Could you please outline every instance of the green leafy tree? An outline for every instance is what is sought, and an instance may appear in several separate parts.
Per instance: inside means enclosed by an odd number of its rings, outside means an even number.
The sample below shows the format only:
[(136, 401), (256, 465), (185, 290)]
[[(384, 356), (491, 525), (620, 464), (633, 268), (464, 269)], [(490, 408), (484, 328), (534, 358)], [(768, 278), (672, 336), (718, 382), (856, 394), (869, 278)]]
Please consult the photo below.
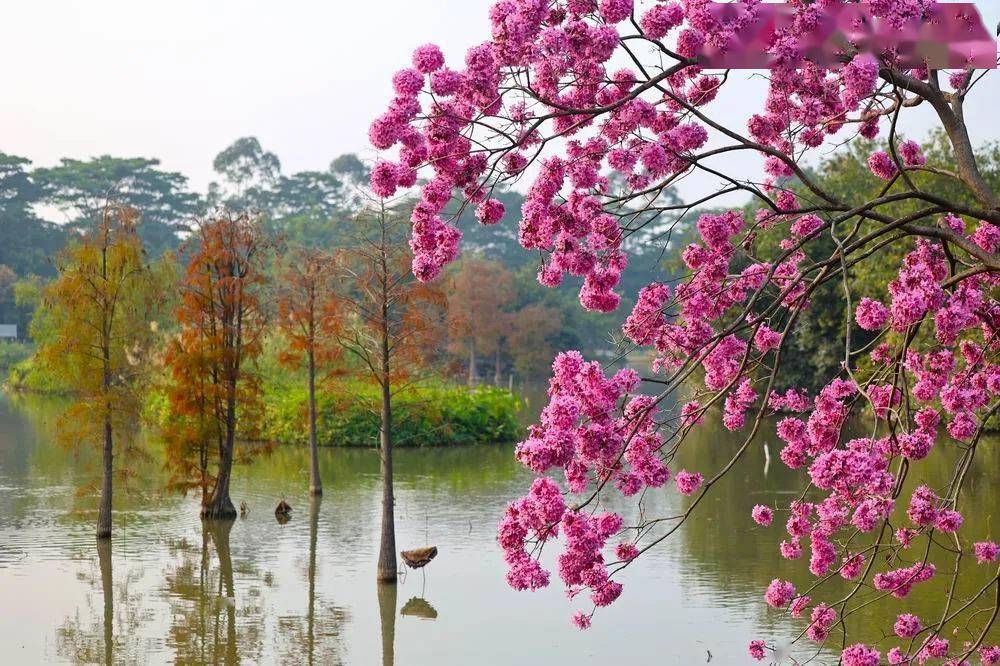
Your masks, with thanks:
[(85, 229), (99, 221), (104, 202), (111, 199), (140, 212), (142, 221), (137, 226), (139, 235), (149, 253), (154, 256), (176, 249), (180, 242), (178, 235), (202, 208), (199, 197), (188, 190), (187, 178), (179, 173), (161, 170), (159, 160), (143, 158), (121, 158), (105, 155), (85, 161), (63, 158), (58, 166), (36, 170), (32, 176), (43, 189), (43, 201), (62, 210), (72, 227)]
[(35, 208), (43, 202), (44, 190), (29, 169), (30, 161), (21, 157), (0, 153), (0, 263), (9, 267), (19, 276), (38, 275), (54, 275), (55, 269), (50, 259), (64, 246), (67, 236), (65, 230), (57, 225), (42, 220), (35, 214)]
[(45, 289), (43, 302), (51, 329), (51, 338), (40, 349), (40, 359), (51, 372), (59, 376), (74, 389), (76, 400), (63, 418), (60, 436), (70, 443), (101, 440), (103, 457), (102, 479), (97, 526), (97, 538), (110, 538), (112, 527), (112, 491), (116, 436), (129, 431), (139, 418), (143, 382), (148, 376), (148, 351), (153, 335), (149, 324), (164, 289), (156, 284), (145, 261), (142, 246), (135, 227), (138, 216), (134, 209), (108, 204), (94, 227), (66, 249), (57, 259), (58, 277)]

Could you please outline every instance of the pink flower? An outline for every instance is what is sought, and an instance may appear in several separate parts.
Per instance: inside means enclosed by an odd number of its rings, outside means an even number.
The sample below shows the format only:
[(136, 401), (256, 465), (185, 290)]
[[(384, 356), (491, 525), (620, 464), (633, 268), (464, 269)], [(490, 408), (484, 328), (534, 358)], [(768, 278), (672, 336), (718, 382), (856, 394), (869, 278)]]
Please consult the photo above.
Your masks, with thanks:
[(926, 163), (926, 159), (922, 153), (919, 144), (911, 140), (907, 140), (899, 144), (898, 151), (906, 166), (921, 166)]
[(639, 554), (638, 548), (632, 542), (622, 542), (617, 545), (615, 550), (616, 556), (620, 561), (630, 561), (636, 558)]
[(994, 542), (985, 541), (974, 543), (974, 552), (978, 563), (982, 564), (996, 561), (1000, 556), (1000, 545)]
[(994, 666), (1000, 663), (1000, 645), (995, 645), (991, 646), (984, 646), (979, 649), (980, 656), (983, 666)]
[(873, 153), (868, 160), (868, 164), (871, 171), (876, 177), (886, 181), (890, 180), (897, 174), (898, 168), (887, 153), (883, 151), (878, 151)]
[(961, 526), (964, 520), (962, 516), (958, 511), (952, 510), (943, 510), (939, 513), (935, 523), (935, 528), (946, 533), (952, 533), (957, 531)]
[(501, 220), (505, 211), (503, 203), (497, 199), (488, 199), (477, 207), (476, 213), (476, 217), (479, 222), (484, 225), (490, 225), (495, 224)]
[(591, 625), (591, 616), (581, 611), (577, 611), (573, 616), (572, 620), (574, 625), (579, 629), (582, 630), (588, 629)]
[(802, 550), (801, 545), (797, 538), (790, 541), (783, 540), (780, 544), (779, 549), (780, 553), (783, 558), (791, 560), (801, 558)]
[(922, 628), (921, 620), (918, 616), (911, 614), (902, 614), (898, 616), (894, 626), (894, 631), (897, 636), (905, 639), (912, 638), (918, 634)]
[(791, 232), (800, 238), (808, 236), (825, 225), (824, 221), (815, 214), (807, 214), (797, 219), (791, 227)]
[(759, 351), (764, 352), (777, 348), (781, 342), (782, 336), (780, 332), (771, 329), (765, 325), (761, 325), (754, 336), (754, 345)]
[(688, 496), (692, 495), (701, 485), (703, 480), (701, 473), (691, 473), (681, 469), (677, 474), (675, 478), (675, 483), (678, 490), (681, 494)]
[(755, 660), (762, 661), (765, 657), (765, 643), (761, 640), (753, 640), (749, 642), (748, 650), (749, 656)]
[(773, 512), (771, 508), (765, 505), (758, 504), (753, 507), (752, 514), (752, 518), (757, 524), (765, 527), (770, 526), (773, 520)]
[(403, 69), (394, 74), (392, 81), (396, 94), (404, 97), (417, 95), (422, 89), (424, 81), (423, 75), (415, 69)]
[(651, 39), (660, 39), (668, 34), (671, 29), (680, 25), (685, 17), (682, 7), (674, 1), (667, 4), (655, 5), (644, 14), (640, 21), (644, 34)]
[(415, 49), (412, 60), (414, 68), (419, 72), (425, 74), (429, 74), (440, 69), (444, 66), (445, 59), (439, 47), (433, 44), (425, 44)]
[(370, 184), (373, 193), (382, 198), (387, 198), (392, 196), (395, 192), (398, 186), (397, 165), (389, 162), (379, 162), (373, 167), (370, 177)]
[(774, 579), (767, 588), (765, 595), (765, 600), (767, 604), (775, 608), (783, 608), (791, 601), (795, 594), (795, 588), (792, 583), (778, 579)]
[(856, 309), (855, 316), (855, 320), (862, 329), (875, 331), (883, 328), (889, 317), (889, 311), (887, 307), (880, 302), (867, 297), (863, 297)]
[(628, 18), (631, 14), (633, 6), (633, 0), (600, 0), (599, 10), (601, 15), (607, 23), (611, 24), (620, 22)]
[(844, 666), (879, 666), (881, 656), (880, 652), (863, 644), (859, 643), (851, 646), (843, 650), (841, 657)]

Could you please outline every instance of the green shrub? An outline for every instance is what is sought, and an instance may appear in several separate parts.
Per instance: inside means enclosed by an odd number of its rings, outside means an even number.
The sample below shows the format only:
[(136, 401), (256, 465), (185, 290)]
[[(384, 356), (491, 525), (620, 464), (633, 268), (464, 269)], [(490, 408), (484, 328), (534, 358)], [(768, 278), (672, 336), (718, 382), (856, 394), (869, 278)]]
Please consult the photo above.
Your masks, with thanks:
[(5, 376), (8, 375), (12, 368), (23, 361), (29, 358), (33, 353), (33, 346), (27, 343), (11, 341), (0, 342), (0, 373)]
[[(394, 445), (410, 447), (429, 446), (452, 446), (469, 444), (507, 442), (517, 440), (521, 433), (516, 417), (520, 404), (519, 399), (508, 391), (492, 387), (467, 388), (460, 386), (438, 384), (412, 388), (393, 398), (393, 427)], [(337, 387), (336, 393), (323, 393), (317, 397), (318, 443), (324, 446), (375, 447), (378, 443), (380, 418), (379, 414), (380, 396), (376, 386), (353, 382)], [(309, 440), (306, 422), (306, 389), (284, 387), (270, 387), (265, 396), (265, 437), (276, 442), (304, 444)]]
[(9, 367), (5, 386), (12, 390), (24, 391), (56, 395), (67, 395), (72, 392), (71, 388), (37, 362), (37, 356), (30, 355)]

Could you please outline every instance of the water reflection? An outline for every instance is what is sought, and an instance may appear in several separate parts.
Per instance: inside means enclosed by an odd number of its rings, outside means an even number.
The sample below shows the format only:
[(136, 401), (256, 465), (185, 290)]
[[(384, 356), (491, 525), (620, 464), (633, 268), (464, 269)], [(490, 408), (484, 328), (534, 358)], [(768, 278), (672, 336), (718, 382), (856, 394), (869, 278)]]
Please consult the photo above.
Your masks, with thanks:
[(395, 616), (398, 592), (396, 583), (380, 583), (376, 585), (378, 605), (380, 620), (382, 651), (382, 666), (393, 666), (395, 650)]
[[(803, 562), (785, 562), (776, 553), (782, 519), (769, 529), (755, 528), (748, 515), (754, 503), (779, 503), (801, 490), (802, 478), (779, 463), (774, 433), (765, 435), (774, 458), (766, 474), (763, 445), (749, 451), (746, 462), (716, 488), (680, 533), (625, 572), (622, 601), (601, 613), (589, 632), (577, 632), (568, 621), (577, 604), (566, 599), (553, 574), (553, 587), (529, 595), (507, 589), (494, 529), (506, 503), (526, 488), (528, 476), (513, 460), (510, 446), (400, 450), (395, 457), (398, 543), (440, 546), (427, 580), (411, 575), (394, 586), (374, 585), (379, 509), (378, 455), (375, 451), (323, 450), (320, 459), (323, 476), (333, 481), (321, 499), (308, 496), (308, 449), (284, 448), (235, 474), (232, 499), (246, 502), (251, 510), (238, 522), (202, 523), (196, 500), (165, 493), (162, 470), (144, 464), (136, 474), (144, 493), (120, 493), (115, 504), (116, 536), (99, 551), (93, 539), (93, 499), (75, 493), (90, 477), (86, 452), (71, 457), (52, 442), (52, 412), (34, 403), (19, 410), (0, 400), (0, 617), (0, 646), (17, 648), (18, 663), (142, 663), (395, 664), (463, 665), (470, 663), (504, 663), (632, 660), (636, 663), (703, 663), (710, 650), (713, 664), (747, 664), (746, 640), (757, 635), (786, 641), (796, 630), (762, 602), (761, 591), (773, 577), (789, 578), (799, 586), (809, 580)], [(994, 438), (983, 444), (967, 483), (968, 522), (968, 540), (980, 540), (1000, 532), (991, 508), (1000, 506), (1000, 491), (990, 478), (1000, 466), (1000, 452)], [(710, 423), (682, 449), (675, 466), (709, 472), (726, 461), (740, 442), (718, 424)], [(649, 514), (674, 515), (690, 501), (667, 489), (646, 494)], [(906, 604), (920, 615), (936, 609), (945, 577), (910, 595)], [(896, 611), (893, 599), (854, 615), (860, 634), (880, 640), (874, 619)], [(916, 465), (907, 483), (944, 484), (947, 467)], [(284, 526), (276, 525), (272, 509), (283, 496), (301, 513)], [(965, 596), (988, 573), (966, 564), (972, 573), (959, 592)], [(632, 503), (608, 499), (606, 508), (633, 512)], [(812, 664), (835, 663), (828, 648)], [(554, 552), (545, 552), (548, 566), (554, 566)], [(1000, 642), (999, 626), (987, 640)]]
[(419, 618), (432, 620), (438, 618), (438, 612), (426, 599), (419, 597), (411, 597), (403, 606), (400, 611), (400, 616), (411, 616)]

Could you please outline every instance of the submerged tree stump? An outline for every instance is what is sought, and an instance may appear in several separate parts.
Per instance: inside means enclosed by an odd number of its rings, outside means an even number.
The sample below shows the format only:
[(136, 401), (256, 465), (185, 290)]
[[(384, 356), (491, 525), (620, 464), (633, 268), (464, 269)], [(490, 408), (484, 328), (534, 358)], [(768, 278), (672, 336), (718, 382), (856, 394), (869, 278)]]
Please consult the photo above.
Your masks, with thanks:
[(275, 514), (276, 518), (280, 524), (284, 524), (290, 519), (292, 508), (283, 498), (275, 508)]

